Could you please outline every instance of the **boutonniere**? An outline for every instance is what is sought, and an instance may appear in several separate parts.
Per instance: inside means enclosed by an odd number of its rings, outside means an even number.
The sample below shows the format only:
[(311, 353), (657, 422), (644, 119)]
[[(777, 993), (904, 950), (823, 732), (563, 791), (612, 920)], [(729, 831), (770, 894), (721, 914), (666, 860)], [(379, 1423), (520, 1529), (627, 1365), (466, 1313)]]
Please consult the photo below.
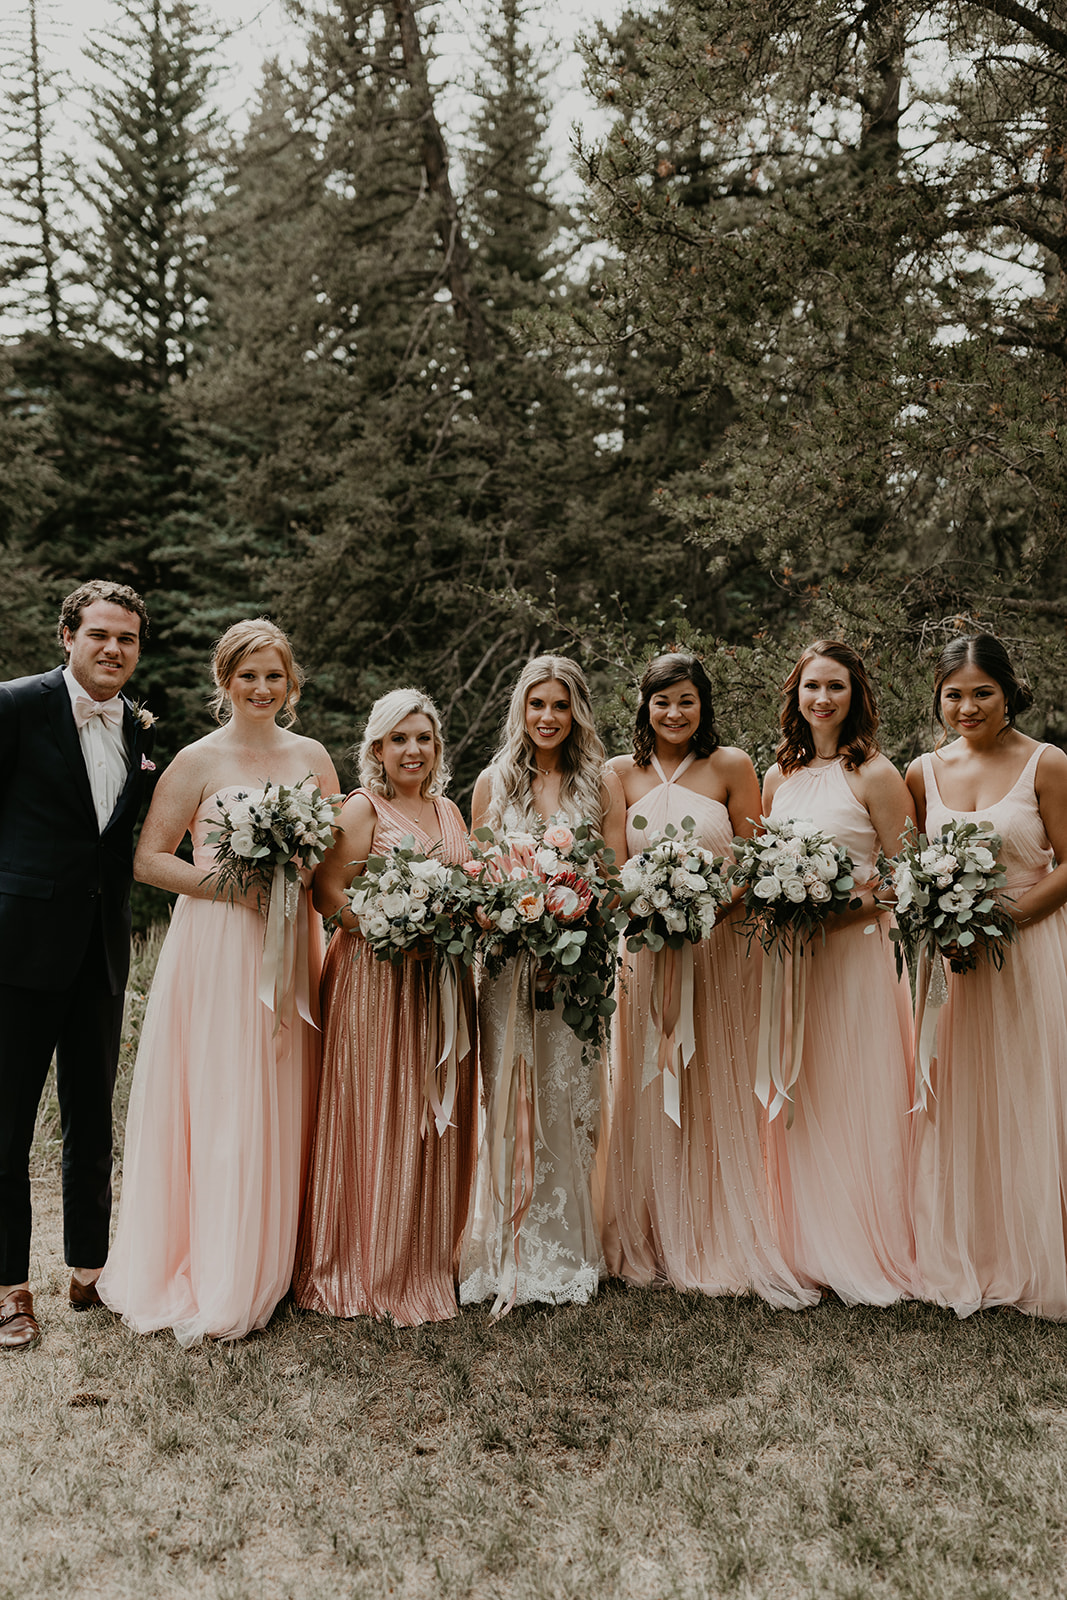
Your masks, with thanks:
[(155, 714), (142, 704), (128, 702), (133, 716), (143, 729), (147, 731), (155, 726), (158, 720)]

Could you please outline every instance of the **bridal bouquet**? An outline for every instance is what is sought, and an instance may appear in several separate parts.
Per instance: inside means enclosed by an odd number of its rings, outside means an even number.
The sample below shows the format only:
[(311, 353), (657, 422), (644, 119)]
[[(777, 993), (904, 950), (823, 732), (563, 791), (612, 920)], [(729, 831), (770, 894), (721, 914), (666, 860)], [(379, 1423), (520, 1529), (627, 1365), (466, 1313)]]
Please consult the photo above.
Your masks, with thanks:
[(954, 818), (942, 826), (940, 835), (932, 839), (913, 831), (900, 852), (888, 865), (896, 898), (896, 926), (890, 933), (896, 947), (898, 975), (906, 958), (912, 968), (924, 948), (931, 958), (944, 953), (954, 973), (974, 971), (980, 958), (989, 958), (998, 969), (1003, 964), (1005, 947), (1014, 936), (1015, 923), (997, 895), (1007, 880), (998, 860), (1003, 843), (990, 822), (963, 822)]
[(310, 787), (312, 774), (298, 785), (266, 784), (261, 791), (241, 791), (225, 805), (219, 805), (220, 826), (206, 835), (206, 842), (215, 846), (216, 865), (213, 869), (216, 898), (226, 895), (230, 899), (255, 884), (270, 885), (277, 868), (292, 885), (299, 880), (300, 869), (316, 867), (332, 844), (341, 797), (324, 797), (318, 787)]
[[(672, 823), (653, 836), (644, 850), (626, 862), (620, 873), (621, 891), (620, 902), (629, 919), (625, 930), (627, 946), (632, 952), (644, 948), (655, 952), (667, 945), (678, 950), (686, 942), (695, 943), (708, 937), (715, 927), (717, 911), (730, 900), (729, 876), (722, 871), (722, 860), (694, 842), (695, 823), (691, 817), (683, 818), (680, 831)], [(634, 827), (640, 830), (648, 826), (642, 817), (634, 817)]]
[(740, 933), (759, 938), (765, 950), (790, 951), (797, 938), (804, 944), (824, 930), (828, 915), (848, 909), (854, 884), (853, 865), (847, 853), (809, 819), (797, 818), (780, 821), (764, 820), (763, 833), (751, 839), (734, 839), (735, 864), (732, 881), (744, 885), (745, 920), (737, 927)]
[(611, 992), (616, 968), (616, 917), (604, 907), (619, 885), (610, 868), (614, 858), (599, 835), (588, 824), (570, 825), (552, 820), (536, 832), (513, 832), (498, 838), (488, 829), (477, 829), (472, 842), (472, 858), (465, 868), (474, 889), (479, 951), (488, 975), (497, 976), (508, 959), (529, 954), (537, 964), (536, 1006), (547, 1010), (561, 1000), (564, 1020), (583, 1044), (600, 1045), (605, 1023), (616, 1007)]
[(413, 836), (408, 836), (386, 855), (368, 858), (365, 870), (346, 890), (348, 904), (370, 949), (378, 959), (400, 964), (407, 953), (434, 954), (441, 958), (455, 957), (466, 967), (473, 965), (477, 933), (473, 913), (475, 898), (470, 876), (457, 866), (450, 866), (417, 850)]

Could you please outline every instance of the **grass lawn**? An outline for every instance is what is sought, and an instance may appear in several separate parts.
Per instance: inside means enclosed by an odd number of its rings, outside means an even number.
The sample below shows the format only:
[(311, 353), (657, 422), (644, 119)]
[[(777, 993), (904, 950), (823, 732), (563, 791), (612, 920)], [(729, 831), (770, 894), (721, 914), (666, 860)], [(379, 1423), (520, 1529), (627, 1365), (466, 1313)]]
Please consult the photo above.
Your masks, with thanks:
[[(181, 1350), (169, 1335), (140, 1339), (106, 1313), (70, 1313), (61, 1250), (54, 1106), (44, 1105), (36, 1153), (34, 1278), (44, 1337), (38, 1347), (0, 1360), (0, 1598), (70, 1595), (268, 1597), (359, 1596), (644, 1597), (785, 1596), (1034, 1597), (1067, 1595), (1067, 1329), (1004, 1311), (959, 1321), (925, 1306), (850, 1311), (831, 1301), (807, 1313), (773, 1313), (757, 1303), (607, 1287), (591, 1307), (517, 1310), (495, 1327), (481, 1308), (420, 1331), (330, 1320), (282, 1306), (267, 1331), (240, 1344)], [(135, 1035), (151, 950), (135, 972), (129, 1043)]]

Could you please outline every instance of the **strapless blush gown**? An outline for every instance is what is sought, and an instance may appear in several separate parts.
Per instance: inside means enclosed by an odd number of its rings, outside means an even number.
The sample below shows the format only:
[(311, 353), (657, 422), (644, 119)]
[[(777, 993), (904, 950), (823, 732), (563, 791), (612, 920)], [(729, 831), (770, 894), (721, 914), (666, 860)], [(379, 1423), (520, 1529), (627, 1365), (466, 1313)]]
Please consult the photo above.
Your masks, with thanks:
[[(650, 952), (624, 953), (611, 1055), (610, 1130), (603, 1148), (603, 1244), (609, 1271), (635, 1285), (662, 1283), (712, 1294), (756, 1293), (775, 1306), (795, 1308), (818, 1300), (818, 1291), (799, 1282), (779, 1251), (772, 1219), (761, 1141), (762, 1110), (753, 1092), (759, 1013), (760, 949), (756, 943), (749, 954), (735, 930), (736, 912), (694, 948), (696, 1053), (680, 1078), (680, 1128), (665, 1111), (661, 1077), (642, 1088), (644, 1046), (651, 999), (654, 957)], [(692, 816), (698, 842), (717, 855), (730, 855), (733, 830), (726, 807), (676, 783), (691, 763), (687, 757), (669, 781), (653, 757), (661, 784), (628, 809), (627, 846), (630, 856), (641, 851), (649, 835)], [(638, 814), (648, 822), (648, 831), (637, 831), (633, 820)]]
[[(170, 1327), (183, 1345), (208, 1337), (233, 1340), (264, 1326), (291, 1283), (306, 1146), (319, 1066), (319, 1033), (294, 1013), (274, 1036), (275, 1014), (257, 998), (265, 925), (259, 913), (244, 907), (179, 895), (157, 967), (142, 1031), (127, 1120), (117, 1234), (97, 1289), (105, 1303), (142, 1334)], [(218, 822), (217, 805), (234, 787), (207, 797), (192, 820), (193, 862), (207, 873), (216, 855), (204, 837)], [(310, 994), (316, 993), (322, 957), (321, 921), (309, 906)]]
[[(966, 974), (947, 974), (948, 1001), (939, 1018), (936, 1062), (927, 1113), (917, 1112), (914, 1209), (920, 1294), (965, 1316), (986, 1306), (1011, 1305), (1031, 1314), (1067, 1320), (1067, 907), (1063, 907), (1035, 923), (1020, 927), (999, 971), (989, 962)], [(1033, 790), (1040, 745), (1006, 797), (976, 813), (950, 812), (939, 796), (936, 757), (923, 756), (929, 836), (951, 818), (991, 821), (1002, 839), (1008, 893), (1020, 893), (1050, 871), (1054, 860)]]
[[(294, 1283), (294, 1296), (300, 1306), (343, 1318), (364, 1314), (409, 1326), (456, 1316), (456, 1261), (468, 1211), (475, 1159), (476, 1041), (473, 983), (468, 976), (460, 986), (472, 1049), (460, 1066), (457, 1096), (449, 1128), (439, 1137), (432, 1118), (423, 1133), (426, 1070), (437, 1055), (430, 986), (436, 982), (434, 963), (409, 956), (397, 966), (377, 960), (359, 934), (341, 931), (330, 942), (322, 977), (323, 1072)], [(411, 835), (423, 851), (453, 865), (468, 859), (467, 831), (457, 808), (447, 799), (435, 799), (438, 831), (424, 834), (384, 799), (364, 791), (377, 813), (372, 850), (381, 854)]]
[[(795, 1117), (790, 1129), (784, 1112), (768, 1125), (768, 1164), (783, 1250), (792, 1267), (807, 1283), (830, 1287), (845, 1303), (887, 1304), (914, 1292), (914, 1245), (909, 1199), (912, 1087), (910, 1002), (906, 984), (896, 977), (887, 913), (874, 920), (844, 927), (813, 940), (800, 958), (807, 962), (807, 1003), (801, 1072), (794, 1089)], [(867, 811), (853, 793), (840, 761), (823, 768), (803, 767), (778, 783), (770, 813), (772, 819), (810, 818), (851, 855), (857, 886), (875, 878), (878, 840)]]

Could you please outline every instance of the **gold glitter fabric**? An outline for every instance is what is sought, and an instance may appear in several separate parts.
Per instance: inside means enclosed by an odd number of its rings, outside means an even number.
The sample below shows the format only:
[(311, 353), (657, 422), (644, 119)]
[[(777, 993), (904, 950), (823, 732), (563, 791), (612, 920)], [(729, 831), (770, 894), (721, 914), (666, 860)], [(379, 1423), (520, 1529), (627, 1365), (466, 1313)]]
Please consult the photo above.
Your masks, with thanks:
[[(473, 1048), (462, 1062), (453, 1119), (441, 1137), (425, 1114), (425, 1080), (437, 1057), (436, 965), (410, 955), (398, 966), (377, 960), (359, 935), (341, 931), (330, 942), (322, 977), (323, 1070), (294, 1280), (297, 1304), (342, 1318), (365, 1314), (409, 1325), (456, 1316), (455, 1276), (474, 1174), (476, 1127), (476, 1021), (473, 986), (468, 976), (459, 987)], [(460, 812), (448, 800), (435, 800), (440, 844), (432, 831), (424, 837), (380, 797), (368, 795), (379, 815), (372, 848), (380, 854), (409, 834), (445, 862), (461, 863), (469, 853)]]

